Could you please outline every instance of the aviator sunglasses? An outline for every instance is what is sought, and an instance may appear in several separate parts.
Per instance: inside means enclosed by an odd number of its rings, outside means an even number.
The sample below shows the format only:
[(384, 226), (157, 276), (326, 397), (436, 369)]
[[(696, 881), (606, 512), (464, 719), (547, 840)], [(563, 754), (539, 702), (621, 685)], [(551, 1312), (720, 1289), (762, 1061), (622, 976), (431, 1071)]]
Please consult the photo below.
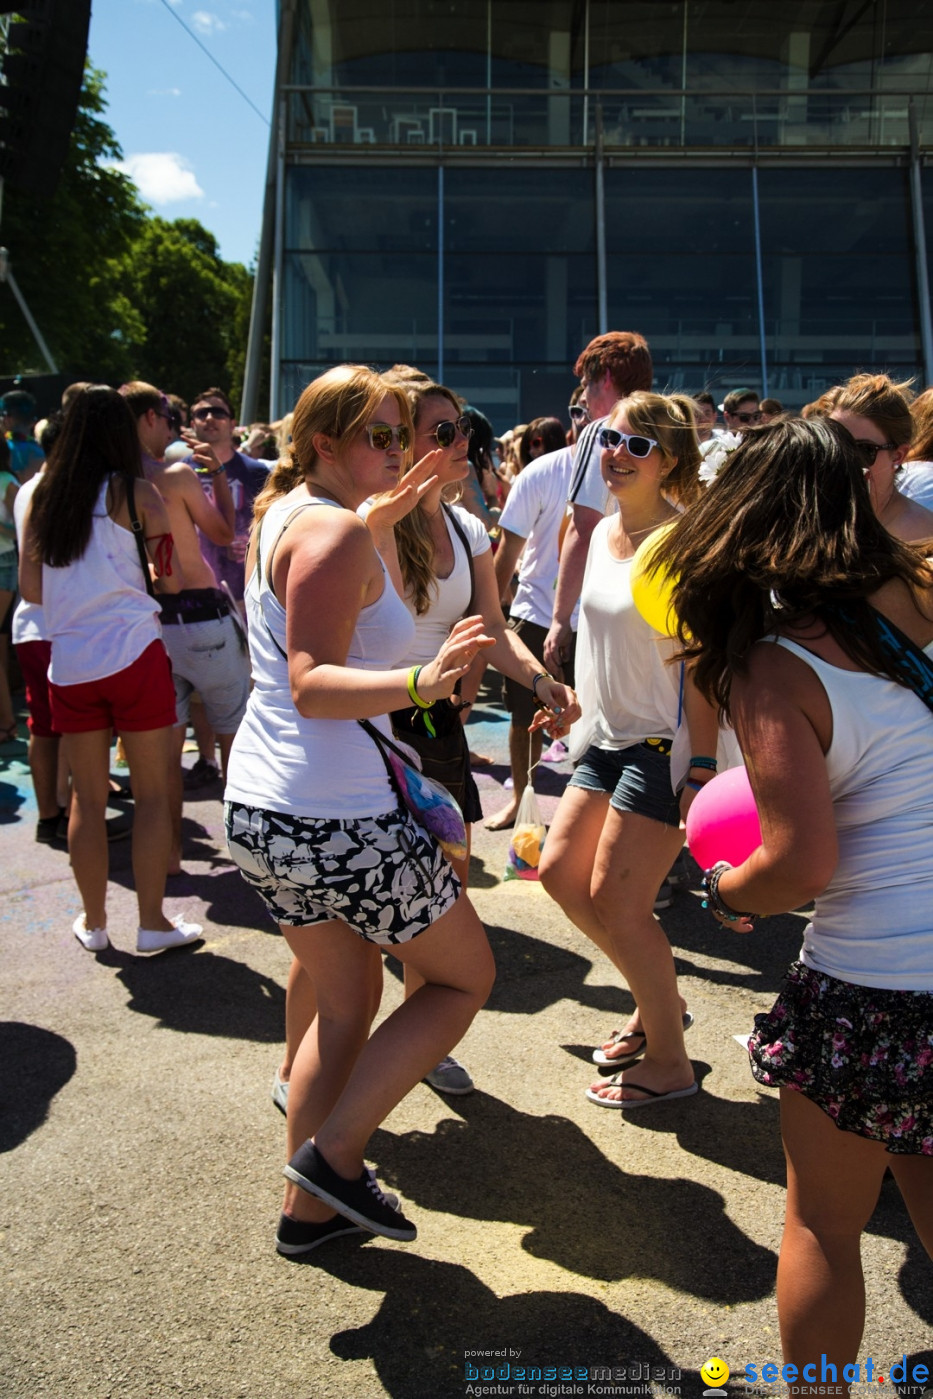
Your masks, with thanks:
[(762, 419), (762, 415), (759, 410), (754, 412), (737, 412), (731, 415), (745, 426), (761, 424)]
[(653, 448), (660, 446), (657, 441), (646, 436), (621, 433), (616, 429), (605, 427), (599, 431), (599, 443), (601, 447), (612, 450), (618, 448), (623, 442), (630, 457), (642, 459), (647, 457)]
[(406, 451), (410, 445), (411, 435), (409, 428), (403, 425), (395, 427), (383, 424), (378, 424), (365, 427), (365, 432), (371, 447), (379, 451), (388, 451), (396, 442), (401, 451)]
[(425, 435), (434, 437), (439, 447), (448, 448), (453, 445), (458, 432), (467, 440), (472, 434), (473, 430), (469, 417), (462, 415), (455, 420), (444, 420), (440, 422), (432, 429), (426, 430)]

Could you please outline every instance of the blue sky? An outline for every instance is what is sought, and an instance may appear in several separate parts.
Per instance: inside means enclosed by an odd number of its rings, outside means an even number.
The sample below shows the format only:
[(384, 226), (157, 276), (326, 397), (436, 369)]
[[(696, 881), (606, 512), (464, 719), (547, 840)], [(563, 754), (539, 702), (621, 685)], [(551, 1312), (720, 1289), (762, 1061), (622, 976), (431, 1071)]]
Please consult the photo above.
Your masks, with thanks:
[[(216, 236), (223, 258), (251, 265), (258, 249), (275, 63), (275, 0), (93, 0), (87, 57), (106, 74), (107, 120), (122, 147), (125, 167), (153, 212), (166, 219), (194, 217)], [(179, 24), (180, 17), (266, 118), (262, 120)]]

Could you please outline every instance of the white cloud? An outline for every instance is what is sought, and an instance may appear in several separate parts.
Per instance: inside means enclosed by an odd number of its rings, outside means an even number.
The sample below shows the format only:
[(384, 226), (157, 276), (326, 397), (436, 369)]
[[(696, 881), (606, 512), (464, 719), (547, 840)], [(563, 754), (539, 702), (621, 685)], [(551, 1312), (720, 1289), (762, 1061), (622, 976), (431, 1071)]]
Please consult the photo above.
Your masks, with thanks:
[(146, 201), (156, 206), (205, 197), (188, 160), (176, 153), (138, 153), (130, 156), (122, 162), (113, 162), (114, 167), (129, 176), (133, 181)]
[(198, 10), (191, 15), (191, 26), (199, 33), (205, 36), (211, 36), (225, 30), (227, 26), (217, 15), (210, 12)]
[(175, 87), (164, 89), (149, 89), (146, 95), (155, 96), (161, 96), (180, 97), (182, 93), (181, 89)]

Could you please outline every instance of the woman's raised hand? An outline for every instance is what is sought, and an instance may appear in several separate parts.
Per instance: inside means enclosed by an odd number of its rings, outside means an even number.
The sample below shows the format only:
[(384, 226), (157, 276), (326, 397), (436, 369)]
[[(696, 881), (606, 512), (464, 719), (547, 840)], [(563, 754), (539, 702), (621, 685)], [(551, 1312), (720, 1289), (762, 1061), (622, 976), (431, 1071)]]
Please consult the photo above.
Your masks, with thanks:
[(444, 454), (438, 449), (428, 453), (408, 471), (399, 477), (397, 484), (390, 490), (375, 497), (366, 517), (367, 525), (374, 534), (393, 529), (394, 525), (413, 510), (422, 496), (436, 481), (436, 467)]
[(479, 650), (495, 646), (495, 638), (485, 635), (483, 618), (479, 615), (460, 619), (454, 626), (434, 659), (422, 667), (418, 678), (417, 689), (422, 698), (429, 701), (449, 697), (453, 692), (456, 683), (469, 669)]

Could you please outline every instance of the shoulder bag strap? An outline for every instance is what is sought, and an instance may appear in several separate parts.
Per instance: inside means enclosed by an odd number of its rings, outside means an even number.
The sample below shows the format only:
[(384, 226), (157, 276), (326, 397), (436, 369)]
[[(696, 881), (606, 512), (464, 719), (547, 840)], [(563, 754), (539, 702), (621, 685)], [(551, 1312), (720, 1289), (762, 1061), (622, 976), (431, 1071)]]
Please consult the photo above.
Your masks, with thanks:
[[(313, 507), (313, 501), (298, 506), (287, 516), (273, 542), (269, 557), (268, 566), (269, 573), (265, 579), (266, 584), (271, 587), (271, 569), (276, 550), (285, 532), (294, 519), (305, 510)], [(261, 551), (261, 534), (262, 522), (260, 526), (256, 537), (256, 546), (255, 569), (257, 573), (261, 590), (263, 582)], [(279, 644), (266, 622), (266, 628), (270, 638), (282, 657), (287, 660), (287, 654)]]
[(151, 576), (148, 557), (145, 547), (143, 529), (143, 523), (139, 520), (135, 507), (134, 477), (129, 476), (125, 478), (127, 505), (134, 537), (143, 574), (146, 590), (150, 596), (155, 597), (154, 589)]
[(472, 616), (475, 594), (475, 569), (471, 546), (466, 534), (454, 512), (446, 503), (441, 502), (446, 516), (465, 550), (468, 564), (470, 579), (470, 597), (464, 616)]
[[(891, 672), (897, 683), (911, 690), (933, 711), (933, 660), (887, 617), (875, 608), (871, 608), (879, 642), (891, 666)], [(836, 606), (832, 609), (839, 619), (854, 628), (857, 622), (844, 606)]]

